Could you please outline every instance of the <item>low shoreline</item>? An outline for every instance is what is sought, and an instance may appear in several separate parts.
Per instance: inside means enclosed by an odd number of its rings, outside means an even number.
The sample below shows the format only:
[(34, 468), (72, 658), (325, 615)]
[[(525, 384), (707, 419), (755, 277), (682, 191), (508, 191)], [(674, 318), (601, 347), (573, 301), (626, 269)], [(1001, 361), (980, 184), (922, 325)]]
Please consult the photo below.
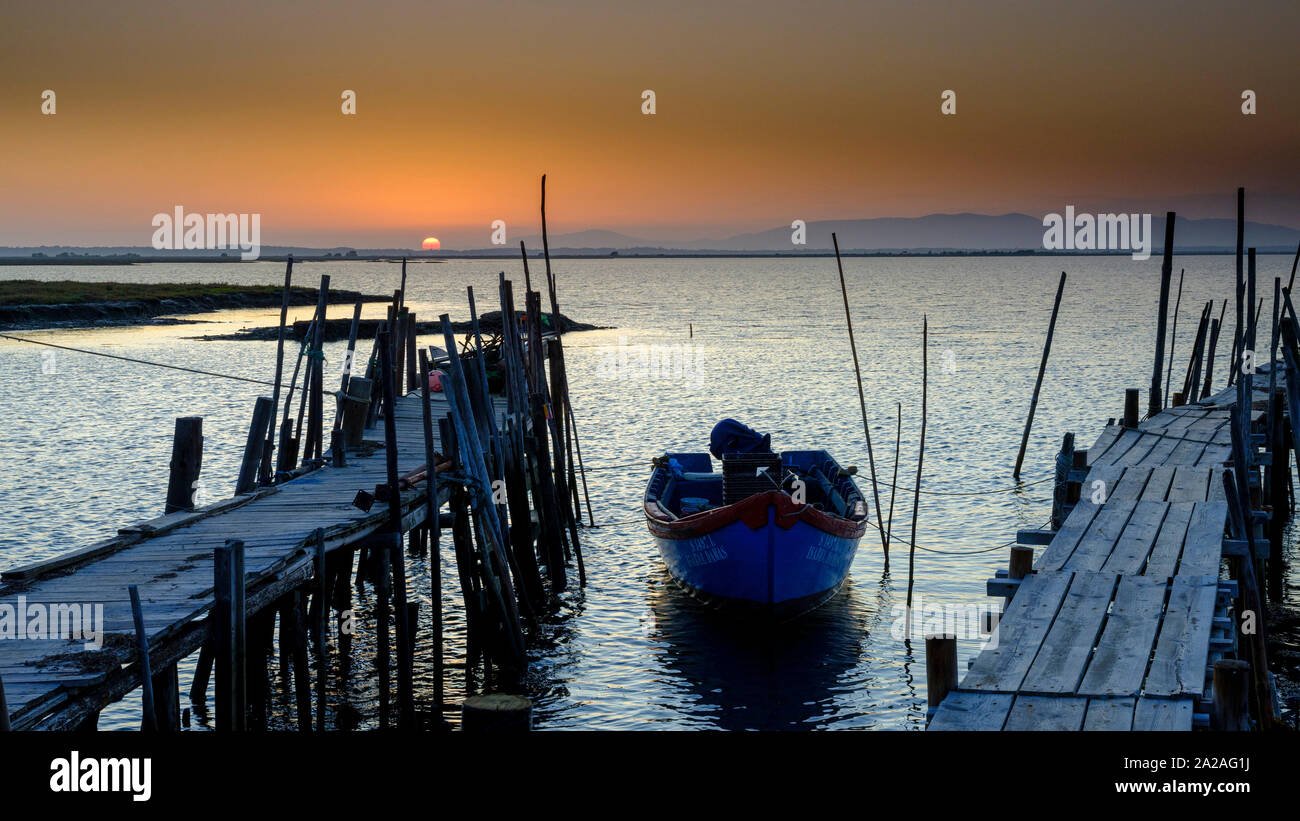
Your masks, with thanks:
[[(198, 335), (186, 338), (201, 341), (273, 341), (278, 339), (279, 330), (278, 326), (247, 328), (230, 333)], [(323, 330), (323, 342), (345, 341), (349, 339), (351, 327), (351, 318), (335, 318), (326, 320)], [(603, 330), (607, 327), (578, 322), (562, 314), (554, 315), (553, 328), (561, 334), (578, 331)], [(479, 316), (479, 331), (487, 338), (501, 331), (501, 311), (492, 311)], [(358, 324), (358, 339), (373, 339), (381, 321), (377, 319), (361, 319)], [(310, 321), (300, 320), (286, 326), (286, 338), (299, 341), (305, 338)], [(422, 321), (416, 320), (417, 336), (441, 334), (441, 324), (437, 321)], [(452, 332), (459, 334), (469, 333), (473, 330), (471, 321), (452, 321)], [(542, 313), (542, 321), (544, 330), (552, 330), (552, 314)]]
[[(176, 319), (177, 315), (205, 313), (219, 310), (279, 307), (284, 299), (281, 286), (239, 286), (219, 284), (175, 285), (144, 285), (115, 283), (49, 282), (23, 280), (5, 282), (7, 293), (0, 293), (0, 330), (32, 330), (48, 328), (77, 328), (110, 326), (191, 324), (200, 320)], [(359, 300), (365, 302), (382, 302), (390, 300), (390, 296), (365, 295), (354, 291), (330, 290), (329, 304), (354, 304)], [(315, 305), (319, 299), (316, 288), (296, 287), (290, 290), (289, 305), (294, 306)], [(102, 298), (119, 293), (126, 298)]]

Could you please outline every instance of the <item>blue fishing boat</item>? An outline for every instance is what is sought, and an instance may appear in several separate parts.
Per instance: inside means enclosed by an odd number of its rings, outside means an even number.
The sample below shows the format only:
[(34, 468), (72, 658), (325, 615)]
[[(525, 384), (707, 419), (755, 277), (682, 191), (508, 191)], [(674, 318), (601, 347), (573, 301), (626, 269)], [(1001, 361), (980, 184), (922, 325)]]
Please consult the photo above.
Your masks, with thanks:
[[(813, 609), (834, 596), (848, 574), (859, 541), (867, 527), (867, 504), (850, 475), (824, 450), (770, 452), (770, 439), (732, 420), (722, 420), (714, 429), (709, 453), (667, 453), (657, 459), (642, 502), (647, 525), (674, 581), (691, 595), (718, 609), (740, 610), (785, 621)], [(710, 453), (721, 462), (721, 471), (715, 473)]]

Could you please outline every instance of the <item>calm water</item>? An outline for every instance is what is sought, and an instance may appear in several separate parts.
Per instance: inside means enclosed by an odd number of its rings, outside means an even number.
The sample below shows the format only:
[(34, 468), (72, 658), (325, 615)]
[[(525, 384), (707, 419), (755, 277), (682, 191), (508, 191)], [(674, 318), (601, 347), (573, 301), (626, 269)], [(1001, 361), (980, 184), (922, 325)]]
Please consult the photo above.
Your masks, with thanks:
[[(704, 450), (712, 423), (730, 415), (772, 435), (775, 448), (827, 447), (844, 464), (860, 465), (864, 492), (872, 493), (834, 260), (635, 260), (558, 261), (560, 308), (575, 319), (613, 328), (565, 337), (568, 365), (597, 528), (582, 532), (589, 584), (570, 593), (535, 642), (528, 684), (539, 728), (917, 729), (924, 725), (924, 650), (890, 634), (907, 586), (907, 547), (895, 542), (887, 575), (876, 531), (867, 531), (845, 589), (829, 605), (771, 637), (755, 637), (710, 617), (670, 586), (638, 512), (650, 458), (665, 450)], [(903, 413), (899, 485), (910, 489), (915, 478), (921, 400), (922, 314), (929, 316), (930, 388), (924, 479), (916, 541), (915, 588), (926, 605), (985, 605), (984, 581), (1006, 562), (1005, 541), (1049, 519), (1050, 473), (1062, 433), (1073, 430), (1086, 448), (1109, 416), (1121, 416), (1124, 388), (1148, 385), (1160, 262), (1113, 258), (853, 259), (845, 261), (884, 507), (888, 510), (898, 403)], [(49, 556), (110, 536), (119, 525), (161, 514), (174, 417), (204, 416), (204, 492), (208, 501), (229, 496), (257, 386), (0, 340), (0, 456), (0, 567)], [(24, 333), (33, 339), (257, 378), (274, 376), (274, 342), (207, 342), (187, 337), (276, 323), (275, 310), (199, 316), (209, 324)], [(0, 268), (7, 278), (274, 283), (282, 281), (281, 264)], [(407, 299), (419, 316), (465, 318), (464, 286), (493, 295), (500, 261), (411, 265)], [(1174, 358), (1179, 385), (1201, 306), (1231, 296), (1232, 258), (1177, 258), (1187, 271)], [(1070, 274), (1024, 471), (1025, 488), (1005, 493), (1011, 473), (1060, 269)], [(367, 597), (360, 599), (361, 631), (335, 705), (346, 702), (369, 727), (375, 705)], [(399, 266), (378, 263), (296, 265), (296, 282), (311, 285), (325, 272), (335, 287), (389, 294), (397, 285)], [(641, 346), (657, 346), (697, 367), (678, 378), (637, 368)], [(462, 622), (450, 557), (444, 564), (446, 626), (459, 652)], [(138, 700), (105, 711), (100, 727), (130, 728), (138, 723)], [(895, 538), (910, 539), (912, 495), (903, 488), (895, 502)], [(411, 557), (409, 569), (427, 621), (429, 596), (426, 560)], [(1260, 285), (1289, 274), (1289, 258), (1260, 257)], [(449, 702), (464, 696), (464, 669), (455, 669), (448, 685)], [(420, 658), (422, 708), (430, 701), (427, 658)], [(341, 342), (326, 349), (331, 371), (341, 368)], [(275, 702), (277, 724), (292, 712), (282, 694)], [(959, 641), (962, 664), (979, 644)]]

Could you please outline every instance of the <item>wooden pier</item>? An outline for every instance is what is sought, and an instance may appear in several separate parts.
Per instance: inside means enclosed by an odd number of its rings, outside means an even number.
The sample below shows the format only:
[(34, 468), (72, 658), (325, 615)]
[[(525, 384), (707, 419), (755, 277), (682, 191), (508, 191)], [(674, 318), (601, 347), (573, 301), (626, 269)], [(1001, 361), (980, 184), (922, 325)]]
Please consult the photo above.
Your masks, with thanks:
[[(292, 678), (300, 730), (327, 727), (328, 641), (346, 655), (351, 644), (352, 586), (373, 583), (381, 728), (391, 720), (406, 728), (442, 726), (443, 652), (439, 543), (454, 551), (467, 622), (469, 664), (496, 665), (495, 686), (511, 693), (524, 668), (527, 634), (567, 584), (565, 564), (575, 555), (584, 580), (578, 536), (576, 437), (560, 338), (543, 330), (540, 294), (528, 291), (525, 311), (515, 311), (511, 282), (499, 280), (503, 327), (488, 340), (480, 333), (472, 289), (468, 292), (472, 332), (458, 340), (446, 314), (441, 319), (443, 349), (416, 350), (416, 316), (404, 305), (404, 280), (363, 368), (350, 375), (360, 304), (354, 316), (340, 391), (324, 390), (321, 332), (329, 278), (323, 279), (315, 331), (307, 333), (287, 391), (276, 445), (281, 373), (277, 371), (274, 396), (257, 399), (235, 496), (196, 510), (186, 503), (201, 463), (200, 419), (178, 419), (165, 516), (123, 528), (112, 538), (64, 556), (0, 572), (0, 613), (11, 612), (22, 627), (0, 643), (0, 730), (95, 729), (101, 709), (140, 687), (143, 692), (143, 729), (178, 730), (183, 709), (177, 662), (199, 650), (189, 702), (214, 716), (218, 731), (265, 728), (270, 656), (278, 649), (284, 687)], [(411, 675), (415, 646), (424, 640), (435, 643), (433, 718), (416, 719)], [(435, 607), (433, 635), (416, 636), (418, 609), (406, 591), (426, 588)], [(407, 579), (403, 535), (413, 551), (431, 550), (430, 579)], [(95, 608), (102, 608), (103, 645), (97, 648), (77, 629)], [(336, 408), (332, 433), (324, 412), (327, 404)], [(295, 385), (299, 387), (297, 426), (292, 417)], [(443, 390), (429, 388), (435, 366)], [(390, 709), (391, 672), (398, 682)], [(215, 705), (209, 706), (208, 691), (215, 682)], [(558, 315), (551, 279), (552, 316)]]

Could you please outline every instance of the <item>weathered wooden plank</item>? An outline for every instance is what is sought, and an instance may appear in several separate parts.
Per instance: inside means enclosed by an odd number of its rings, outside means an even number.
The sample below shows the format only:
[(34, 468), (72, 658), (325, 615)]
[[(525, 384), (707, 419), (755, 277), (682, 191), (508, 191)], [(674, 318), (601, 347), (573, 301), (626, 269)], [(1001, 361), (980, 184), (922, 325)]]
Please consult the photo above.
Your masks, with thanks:
[(1140, 500), (1164, 501), (1175, 475), (1176, 466), (1172, 465), (1157, 464), (1159, 465), (1144, 465), (1152, 468), (1150, 477), (1140, 496)]
[(1106, 615), (1117, 582), (1113, 574), (1076, 572), (1060, 609), (1020, 688), (1021, 693), (1073, 694), (1079, 684)]
[(1096, 571), (1102, 568), (1132, 515), (1151, 472), (1150, 468), (1133, 467), (1127, 469), (1108, 497), (1071, 556), (1065, 563), (1064, 568), (1083, 571)]
[(928, 727), (932, 731), (998, 731), (1002, 729), (1015, 697), (1009, 694), (956, 691), (950, 693), (939, 706)]
[(1136, 705), (1133, 722), (1133, 731), (1191, 731), (1193, 722), (1193, 703), (1191, 699), (1166, 700), (1150, 698), (1141, 698)]
[(1143, 431), (1132, 429), (1123, 429), (1116, 440), (1097, 457), (1093, 457), (1091, 450), (1089, 452), (1089, 465), (1097, 467), (1112, 465), (1125, 465), (1124, 456), (1142, 439), (1147, 435)]
[(1089, 700), (1083, 727), (1083, 731), (1129, 731), (1133, 729), (1134, 714), (1136, 698), (1094, 698)]
[(1179, 575), (1174, 578), (1154, 654), (1144, 688), (1144, 695), (1161, 697), (1184, 696), (1200, 696), (1204, 693), (1210, 634), (1218, 585), (1217, 577), (1203, 576), (1194, 577)]
[(1119, 484), (1124, 474), (1124, 469), (1112, 466), (1103, 466), (1091, 469), (1083, 485), (1080, 500), (1075, 506), (1051, 543), (1036, 562), (1035, 567), (1039, 572), (1061, 570), (1065, 565), (1105, 504), (1093, 499), (1105, 499), (1106, 494)]
[(1087, 698), (1022, 695), (1017, 696), (1003, 728), (1008, 731), (1076, 731), (1081, 729), (1083, 724), (1088, 702)]
[(1163, 608), (1167, 583), (1163, 579), (1135, 576), (1127, 576), (1120, 579), (1113, 604), (1101, 636), (1078, 691), (1080, 695), (1099, 696), (1139, 695), (1156, 637)]
[(1139, 501), (1101, 569), (1106, 572), (1121, 574), (1136, 574), (1141, 572), (1154, 545), (1170, 506), (1167, 501)]
[(1196, 503), (1189, 501), (1178, 501), (1170, 504), (1146, 563), (1141, 570), (1142, 575), (1163, 579), (1171, 578), (1176, 572), (1188, 528)]
[(1087, 450), (1089, 467), (1095, 465), (1101, 457), (1105, 455), (1118, 439), (1124, 428), (1116, 423), (1105, 427), (1091, 447)]
[(1222, 547), (1228, 515), (1227, 502), (1218, 501), (1196, 503), (1191, 518), (1177, 571), (1179, 575), (1198, 576), (1218, 576), (1222, 557)]
[(1072, 573), (1034, 573), (1026, 577), (1000, 622), (988, 647), (977, 656), (961, 684), (962, 689), (1005, 692), (1015, 692), (1023, 680), (1064, 599)]
[(1178, 465), (1166, 497), (1168, 502), (1194, 502), (1206, 500), (1210, 473), (1208, 468), (1184, 465)]

